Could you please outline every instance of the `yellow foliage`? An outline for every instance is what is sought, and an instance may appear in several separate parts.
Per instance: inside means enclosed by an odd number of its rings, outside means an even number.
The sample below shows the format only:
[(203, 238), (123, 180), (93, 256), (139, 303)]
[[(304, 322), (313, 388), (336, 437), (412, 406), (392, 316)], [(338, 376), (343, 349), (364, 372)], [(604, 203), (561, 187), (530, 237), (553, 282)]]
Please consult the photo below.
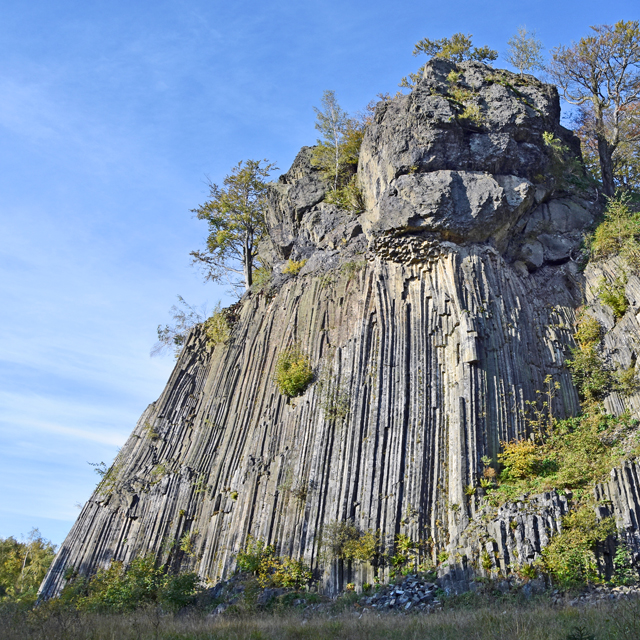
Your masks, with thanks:
[(531, 440), (518, 440), (520, 441), (503, 442), (503, 452), (498, 454), (498, 461), (503, 465), (504, 469), (501, 475), (507, 478), (518, 479), (522, 479), (535, 474), (540, 462), (538, 452), (538, 448)]
[(287, 261), (287, 265), (283, 268), (282, 273), (294, 276), (298, 274), (307, 261), (306, 259), (299, 261), (290, 260)]

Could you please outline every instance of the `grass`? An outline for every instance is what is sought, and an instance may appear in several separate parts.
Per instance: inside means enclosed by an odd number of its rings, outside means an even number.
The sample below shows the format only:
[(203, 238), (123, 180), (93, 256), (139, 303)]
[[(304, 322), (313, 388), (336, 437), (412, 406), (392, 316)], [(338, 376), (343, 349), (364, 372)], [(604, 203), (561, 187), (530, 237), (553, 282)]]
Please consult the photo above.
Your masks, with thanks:
[[(144, 609), (125, 615), (78, 614), (65, 616), (42, 610), (22, 612), (8, 608), (0, 609), (0, 624), (4, 640), (60, 640), (70, 638), (77, 640), (245, 640), (420, 640), (427, 638), (434, 640), (521, 640), (566, 640), (572, 637), (592, 637), (598, 640), (624, 640), (640, 637), (640, 603), (636, 600), (603, 603), (589, 608), (555, 607), (548, 602), (533, 601), (528, 604), (507, 604), (497, 601), (490, 605), (478, 606), (477, 598), (460, 598), (459, 606), (446, 606), (442, 612), (425, 615), (380, 615), (354, 607), (341, 614), (315, 615), (311, 612), (289, 611), (285, 613), (246, 613), (211, 617), (200, 614), (162, 615), (157, 608)], [(578, 628), (588, 635), (575, 636)]]

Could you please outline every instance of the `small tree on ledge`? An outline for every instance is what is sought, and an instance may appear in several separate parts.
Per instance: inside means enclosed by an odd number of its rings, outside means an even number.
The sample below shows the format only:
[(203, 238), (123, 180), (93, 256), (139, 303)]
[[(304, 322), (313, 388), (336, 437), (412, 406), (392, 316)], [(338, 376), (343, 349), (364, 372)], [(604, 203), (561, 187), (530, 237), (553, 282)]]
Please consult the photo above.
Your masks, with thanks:
[[(267, 185), (265, 178), (278, 167), (266, 160), (259, 161), (249, 160), (239, 162), (225, 178), (223, 187), (210, 183), (210, 199), (192, 211), (199, 219), (207, 221), (209, 228), (206, 251), (192, 251), (193, 262), (202, 266), (206, 280), (219, 281), (224, 277), (234, 286), (249, 290), (253, 282), (253, 274), (258, 243), (266, 233), (265, 217)], [(230, 274), (241, 276), (242, 280), (235, 278)]]

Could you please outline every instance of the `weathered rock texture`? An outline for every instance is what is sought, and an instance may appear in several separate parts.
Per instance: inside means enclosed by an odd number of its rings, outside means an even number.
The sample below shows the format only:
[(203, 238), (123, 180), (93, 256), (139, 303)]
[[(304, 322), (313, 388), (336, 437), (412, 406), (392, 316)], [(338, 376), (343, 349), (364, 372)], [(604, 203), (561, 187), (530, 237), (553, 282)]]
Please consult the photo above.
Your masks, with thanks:
[[(325, 524), (351, 519), (363, 530), (379, 530), (388, 549), (399, 532), (429, 542), (432, 560), (440, 551), (480, 553), (476, 503), (465, 495), (464, 487), (478, 483), (482, 456), (495, 457), (501, 442), (527, 435), (525, 411), (548, 373), (562, 384), (554, 411), (559, 416), (577, 413), (580, 404), (564, 363), (566, 347), (571, 345), (576, 308), (584, 302), (585, 279), (571, 258), (596, 210), (586, 194), (566, 189), (557, 179), (546, 179), (554, 163), (541, 135), (547, 130), (575, 150), (573, 135), (560, 127), (556, 89), (475, 63), (460, 64), (458, 85), (467, 88), (483, 119), (474, 125), (461, 117), (462, 106), (449, 96), (447, 75), (455, 66), (442, 61), (429, 64), (424, 79), (410, 95), (380, 104), (362, 147), (359, 174), (368, 207), (359, 217), (322, 202), (327, 187), (309, 161), (311, 149), (303, 149), (290, 170), (270, 190), (270, 238), (260, 249), (275, 269), (271, 287), (246, 294), (239, 304), (230, 341), (209, 350), (200, 329), (193, 330), (162, 396), (146, 410), (103, 483), (85, 505), (44, 582), (41, 595), (48, 597), (61, 589), (68, 566), (87, 574), (115, 559), (125, 560), (150, 552), (176, 568), (191, 569), (213, 582), (228, 576), (249, 534), (277, 545), (281, 553), (303, 558), (323, 575), (330, 592), (353, 580), (373, 582), (373, 568), (325, 561), (320, 533)], [(506, 571), (516, 547), (520, 557), (532, 558), (558, 526), (567, 505), (554, 493), (504, 516), (518, 521), (515, 531), (497, 520), (492, 535)], [(310, 356), (318, 377), (302, 396), (288, 401), (273, 385), (274, 369), (279, 351), (297, 342)], [(637, 495), (637, 484), (627, 484), (617, 512), (635, 526), (635, 509), (627, 495)], [(308, 259), (296, 278), (281, 273), (285, 259)], [(614, 479), (608, 493), (620, 495), (622, 485)], [(452, 570), (466, 571), (462, 556)], [(612, 409), (622, 409), (622, 400), (611, 400)], [(632, 357), (613, 345), (622, 360)]]

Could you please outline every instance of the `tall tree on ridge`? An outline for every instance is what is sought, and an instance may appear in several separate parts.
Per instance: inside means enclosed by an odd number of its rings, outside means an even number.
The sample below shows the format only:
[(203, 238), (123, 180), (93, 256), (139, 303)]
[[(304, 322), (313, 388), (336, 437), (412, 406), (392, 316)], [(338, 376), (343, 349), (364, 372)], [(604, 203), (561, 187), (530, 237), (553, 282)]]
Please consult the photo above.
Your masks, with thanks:
[(590, 105), (593, 111), (594, 127), (597, 144), (601, 176), (604, 194), (611, 197), (615, 194), (615, 184), (613, 155), (621, 142), (622, 124), (625, 112), (634, 108), (640, 100), (640, 23), (636, 21), (620, 21), (613, 25), (600, 25), (591, 27), (593, 34), (568, 47), (559, 46), (552, 50), (552, 60), (549, 71), (569, 103), (580, 106)]

